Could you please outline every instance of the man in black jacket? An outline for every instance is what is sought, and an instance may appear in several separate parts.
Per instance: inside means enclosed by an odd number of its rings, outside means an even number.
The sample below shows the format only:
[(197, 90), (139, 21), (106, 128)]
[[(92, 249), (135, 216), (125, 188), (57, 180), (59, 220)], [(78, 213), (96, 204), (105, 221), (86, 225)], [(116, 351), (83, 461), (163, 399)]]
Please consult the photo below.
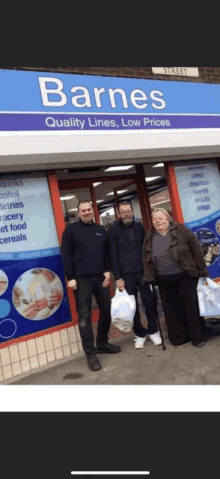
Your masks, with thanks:
[[(135, 296), (137, 306), (134, 320), (135, 348), (143, 348), (148, 333), (155, 346), (162, 343), (160, 334), (157, 325), (157, 312), (156, 297), (151, 291), (150, 286), (146, 284), (142, 284), (143, 276), (142, 250), (145, 233), (142, 224), (134, 221), (132, 208), (129, 203), (124, 202), (119, 207), (118, 215), (120, 219), (109, 229), (109, 238), (111, 259), (113, 272), (116, 282), (117, 288), (121, 290), (125, 288), (128, 294)], [(148, 329), (142, 326), (139, 312), (137, 295), (138, 289), (145, 309), (148, 321)]]
[[(68, 286), (75, 290), (76, 304), (79, 320), (79, 327), (83, 348), (86, 354), (89, 368), (94, 372), (102, 368), (96, 354), (103, 353), (107, 353), (112, 354), (120, 352), (120, 347), (112, 345), (108, 343), (108, 335), (110, 327), (111, 318), (110, 314), (111, 304), (110, 293), (108, 288), (110, 281), (110, 263), (107, 234), (103, 226), (95, 224), (93, 220), (94, 211), (89, 201), (81, 201), (78, 206), (79, 221), (68, 225), (63, 235), (61, 250), (63, 261), (64, 271), (68, 281)], [(97, 301), (100, 312), (100, 316), (97, 333), (96, 350), (94, 346), (94, 338), (91, 323), (91, 306), (93, 293)]]

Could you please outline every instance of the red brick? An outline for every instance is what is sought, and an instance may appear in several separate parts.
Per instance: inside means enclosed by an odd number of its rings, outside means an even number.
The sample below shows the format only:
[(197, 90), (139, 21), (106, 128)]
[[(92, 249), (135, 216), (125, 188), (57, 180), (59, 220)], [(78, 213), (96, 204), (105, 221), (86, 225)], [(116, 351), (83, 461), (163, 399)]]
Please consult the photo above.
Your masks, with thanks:
[(152, 67), (0, 67), (0, 69), (5, 70), (22, 70), (33, 71), (58, 72), (77, 74), (83, 74), (111, 76), (117, 77), (121, 77), (142, 78), (166, 81), (181, 81), (203, 83), (220, 83), (220, 67), (199, 67), (199, 78), (177, 76), (169, 75), (154, 75), (152, 72)]

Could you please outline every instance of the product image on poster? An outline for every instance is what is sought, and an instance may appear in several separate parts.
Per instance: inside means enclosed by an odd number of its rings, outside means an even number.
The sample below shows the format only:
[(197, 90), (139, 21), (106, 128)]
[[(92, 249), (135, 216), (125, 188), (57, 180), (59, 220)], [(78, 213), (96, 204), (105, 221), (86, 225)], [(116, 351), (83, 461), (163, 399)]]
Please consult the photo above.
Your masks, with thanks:
[(217, 237), (214, 232), (206, 228), (202, 228), (197, 230), (195, 234), (196, 234), (197, 238), (199, 241), (203, 251), (204, 257), (206, 264), (206, 266), (210, 266), (214, 264), (217, 259), (219, 255), (219, 241)]
[(218, 220), (215, 225), (215, 229), (218, 235), (220, 236), (220, 220)]
[(40, 320), (48, 318), (58, 310), (63, 298), (63, 287), (60, 279), (53, 271), (43, 268), (35, 268), (26, 272), (17, 280), (13, 289), (12, 298), (14, 306), (19, 313), (24, 317), (31, 320)]
[(0, 296), (2, 296), (5, 292), (7, 290), (8, 284), (8, 280), (7, 275), (3, 272), (5, 271), (0, 270)]

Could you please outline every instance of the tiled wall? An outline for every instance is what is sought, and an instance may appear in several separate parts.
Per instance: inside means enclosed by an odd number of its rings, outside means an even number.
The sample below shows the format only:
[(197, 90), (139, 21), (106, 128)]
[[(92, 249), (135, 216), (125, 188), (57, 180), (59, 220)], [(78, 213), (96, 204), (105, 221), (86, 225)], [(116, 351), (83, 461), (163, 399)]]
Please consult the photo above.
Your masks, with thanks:
[(0, 383), (5, 384), (11, 381), (14, 377), (18, 378), (25, 373), (31, 373), (54, 362), (54, 366), (58, 360), (62, 360), (82, 351), (82, 343), (80, 338), (78, 325), (76, 325), (50, 334), (46, 334), (36, 339), (32, 339), (4, 348), (0, 350)]

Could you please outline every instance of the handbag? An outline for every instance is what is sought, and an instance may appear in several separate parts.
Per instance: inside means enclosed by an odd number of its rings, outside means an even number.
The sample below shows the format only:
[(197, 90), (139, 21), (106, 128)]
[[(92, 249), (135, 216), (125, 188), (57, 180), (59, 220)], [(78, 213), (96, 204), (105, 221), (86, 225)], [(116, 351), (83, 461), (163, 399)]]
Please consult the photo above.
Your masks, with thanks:
[(208, 317), (211, 316), (216, 316), (220, 315), (220, 288), (217, 283), (209, 278), (200, 278), (197, 287), (198, 300), (199, 304), (200, 315)]
[(136, 310), (136, 301), (134, 295), (129, 295), (125, 289), (123, 292), (117, 288), (114, 296), (111, 301), (111, 318), (112, 324), (120, 330), (126, 332), (131, 331), (134, 322), (134, 318)]

